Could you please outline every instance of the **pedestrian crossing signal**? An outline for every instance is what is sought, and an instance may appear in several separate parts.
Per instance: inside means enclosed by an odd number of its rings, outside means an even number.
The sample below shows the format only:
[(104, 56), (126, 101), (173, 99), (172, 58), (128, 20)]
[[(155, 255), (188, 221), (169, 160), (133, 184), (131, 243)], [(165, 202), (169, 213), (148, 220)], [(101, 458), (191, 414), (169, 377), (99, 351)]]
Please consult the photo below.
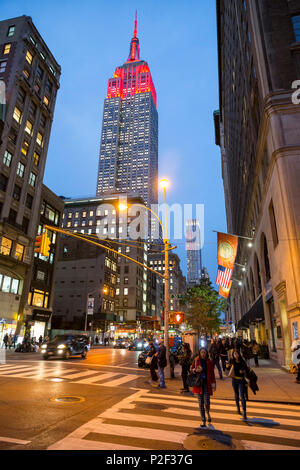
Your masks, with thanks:
[(175, 322), (176, 324), (180, 324), (184, 322), (185, 320), (185, 315), (182, 313), (176, 313), (175, 316)]
[(42, 254), (44, 256), (49, 256), (50, 250), (51, 241), (46, 232), (45, 232), (41, 235), (36, 236), (35, 243), (34, 252)]

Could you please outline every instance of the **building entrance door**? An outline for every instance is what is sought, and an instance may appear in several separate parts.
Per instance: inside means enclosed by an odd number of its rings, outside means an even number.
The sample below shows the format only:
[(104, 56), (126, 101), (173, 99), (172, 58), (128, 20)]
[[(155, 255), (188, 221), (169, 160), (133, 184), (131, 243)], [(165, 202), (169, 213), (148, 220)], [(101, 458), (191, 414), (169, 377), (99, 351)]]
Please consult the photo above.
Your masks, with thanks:
[(281, 300), (280, 303), (281, 320), (283, 333), (284, 345), (284, 349), (285, 363), (286, 365), (290, 364), (291, 360), (291, 344), (289, 326), (289, 322), (288, 320), (286, 308), (286, 304), (285, 300)]

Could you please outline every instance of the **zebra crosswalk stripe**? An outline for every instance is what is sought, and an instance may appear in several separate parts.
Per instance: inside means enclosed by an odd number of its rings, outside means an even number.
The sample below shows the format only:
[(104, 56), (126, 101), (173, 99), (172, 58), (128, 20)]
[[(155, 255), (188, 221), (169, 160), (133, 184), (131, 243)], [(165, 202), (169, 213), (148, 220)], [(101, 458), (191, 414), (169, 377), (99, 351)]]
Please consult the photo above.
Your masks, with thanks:
[[(166, 442), (183, 445), (186, 437), (190, 434), (192, 428), (199, 428), (200, 420), (198, 405), (194, 398), (182, 397), (152, 393), (148, 390), (142, 389), (132, 395), (123, 399), (60, 441), (52, 445), (49, 449), (102, 449), (111, 450), (119, 448), (128, 449), (153, 449), (153, 441), (157, 441), (155, 448), (161, 442), (161, 451), (165, 448)], [(239, 439), (245, 449), (286, 450), (299, 450), (300, 444), (300, 418), (289, 419), (287, 414), (282, 418), (277, 415), (280, 410), (277, 406), (272, 408), (273, 403), (267, 403), (266, 418), (262, 417), (263, 411), (260, 403), (252, 402), (248, 420), (248, 425), (242, 422), (240, 416), (232, 412), (234, 400), (212, 400), (211, 409), (212, 424), (207, 428), (211, 432), (216, 431), (234, 435), (234, 439)], [(125, 438), (132, 439), (137, 438), (137, 447), (127, 446), (110, 442), (108, 436), (112, 436), (111, 441)], [(149, 413), (149, 407), (154, 403), (164, 405), (168, 402), (169, 406)], [(291, 410), (296, 409), (300, 410), (296, 405), (291, 405)], [(101, 442), (101, 435), (105, 435), (105, 442)], [(222, 412), (215, 409), (216, 405), (220, 410), (223, 404)], [(147, 409), (147, 414), (143, 414), (143, 408)], [(190, 417), (198, 417), (197, 421)], [(283, 405), (287, 410), (289, 405)], [(177, 408), (172, 404), (177, 403)], [(272, 444), (272, 438), (276, 440)], [(147, 422), (147, 427), (143, 424)]]
[(90, 384), (97, 385), (99, 384), (94, 382), (97, 382), (102, 381), (116, 376), (120, 374), (114, 373), (107, 373), (99, 374), (99, 373), (96, 375), (85, 379), (74, 381), (74, 383), (79, 384)]
[(118, 386), (131, 381), (134, 380), (138, 379), (139, 377), (138, 375), (130, 374), (128, 374), (118, 379), (102, 384), (104, 386), (109, 387), (113, 387)]

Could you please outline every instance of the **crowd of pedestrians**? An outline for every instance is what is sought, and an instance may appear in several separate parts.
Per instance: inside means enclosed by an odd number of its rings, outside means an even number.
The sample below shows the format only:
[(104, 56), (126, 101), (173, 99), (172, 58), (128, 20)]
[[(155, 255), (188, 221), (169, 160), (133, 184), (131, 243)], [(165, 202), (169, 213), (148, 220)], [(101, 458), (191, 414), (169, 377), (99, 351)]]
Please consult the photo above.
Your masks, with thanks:
[[(201, 348), (198, 354), (193, 357), (193, 353), (188, 343), (183, 343), (180, 357), (181, 373), (183, 387), (180, 392), (183, 394), (192, 394), (197, 395), (199, 405), (201, 420), (201, 427), (206, 427), (206, 422), (211, 423), (210, 408), (210, 398), (216, 388), (216, 380), (214, 370), (217, 369), (221, 381), (225, 375), (231, 378), (234, 398), (236, 403), (237, 413), (241, 415), (243, 420), (247, 421), (247, 416), (246, 403), (248, 399), (248, 385), (255, 394), (258, 389), (256, 373), (250, 368), (250, 359), (253, 358), (255, 367), (259, 367), (258, 357), (260, 348), (256, 341), (250, 341), (239, 338), (227, 338), (212, 339), (208, 348)], [(166, 388), (164, 370), (167, 365), (166, 350), (162, 339), (160, 339), (158, 352), (156, 349), (152, 340), (149, 344), (149, 350), (147, 359), (147, 363), (150, 367), (150, 381), (151, 385), (158, 385), (159, 388)], [(170, 348), (169, 358), (171, 378), (175, 378), (174, 371), (175, 362), (174, 354)]]

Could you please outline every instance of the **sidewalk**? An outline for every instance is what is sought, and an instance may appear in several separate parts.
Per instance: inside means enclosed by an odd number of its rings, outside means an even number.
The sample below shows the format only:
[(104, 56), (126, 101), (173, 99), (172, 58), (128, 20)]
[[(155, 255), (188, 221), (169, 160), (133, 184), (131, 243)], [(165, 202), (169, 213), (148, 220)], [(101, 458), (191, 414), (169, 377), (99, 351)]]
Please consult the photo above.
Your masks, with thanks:
[[(253, 369), (258, 377), (258, 383), (259, 391), (254, 395), (250, 388), (249, 391), (249, 401), (255, 401), (280, 402), (285, 403), (296, 403), (300, 405), (300, 384), (295, 383), (296, 375), (291, 374), (281, 367), (274, 360), (260, 360), (258, 368), (253, 367), (252, 361), (250, 365)], [(227, 377), (223, 374), (223, 380), (219, 380), (219, 375), (217, 370), (215, 367), (215, 373), (217, 385), (213, 397), (223, 399), (234, 399), (234, 397), (231, 378)], [(182, 387), (181, 372), (181, 368), (178, 364), (175, 369), (175, 379), (166, 379), (167, 390), (174, 393), (178, 393)]]

